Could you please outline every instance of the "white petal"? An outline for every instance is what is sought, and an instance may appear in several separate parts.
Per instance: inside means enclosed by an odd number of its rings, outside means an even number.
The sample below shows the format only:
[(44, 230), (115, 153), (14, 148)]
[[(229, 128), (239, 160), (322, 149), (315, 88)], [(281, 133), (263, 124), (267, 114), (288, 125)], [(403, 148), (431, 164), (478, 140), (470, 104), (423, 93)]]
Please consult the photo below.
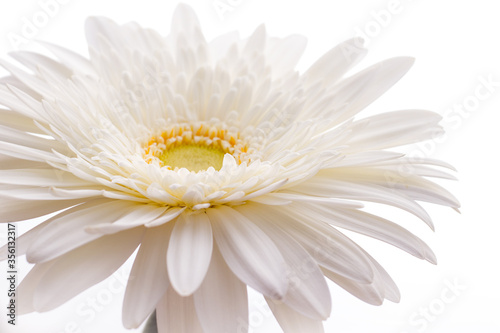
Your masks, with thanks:
[(103, 51), (103, 43), (102, 38), (105, 38), (114, 45), (118, 44), (123, 43), (123, 47), (127, 47), (128, 43), (124, 43), (124, 36), (119, 33), (118, 25), (110, 19), (102, 17), (88, 17), (85, 23), (85, 34), (89, 48), (93, 48), (99, 52), (105, 51), (105, 48)]
[(0, 186), (0, 192), (2, 196), (21, 200), (32, 201), (43, 201), (47, 200), (55, 201), (73, 199), (86, 199), (94, 197), (101, 197), (103, 191), (94, 187), (90, 187), (80, 188), (80, 187), (65, 189), (51, 187), (51, 188), (19, 186)]
[[(323, 176), (316, 176), (292, 189), (300, 193), (306, 193), (310, 195), (323, 195), (348, 199), (381, 203), (400, 208), (413, 214), (421, 219), (432, 229), (434, 227), (430, 216), (421, 206), (403, 193), (367, 181), (360, 184), (360, 179), (354, 179), (340, 180), (349, 177), (353, 178), (352, 173), (352, 169), (337, 169), (331, 177)], [(355, 172), (368, 174), (364, 168)]]
[[(7, 76), (0, 78), (0, 85), (6, 85), (1, 87), (4, 89), (9, 86), (13, 86), (24, 91), (31, 96), (36, 100), (40, 101), (42, 99), (41, 95), (36, 92), (30, 88), (14, 76), (10, 75), (11, 76)], [(21, 111), (17, 109), (13, 109), (11, 110), (19, 111)], [(10, 106), (6, 104), (5, 106)]]
[(383, 94), (399, 80), (410, 68), (414, 62), (414, 58), (404, 57), (397, 57), (382, 61), (342, 81), (335, 87), (330, 92), (336, 96), (325, 110), (334, 110), (345, 105), (348, 106), (340, 112), (335, 113), (335, 118), (338, 124), (352, 117)]
[(239, 41), (239, 34), (236, 30), (228, 33), (218, 36), (211, 41), (210, 40), (209, 46), (212, 52), (216, 59), (222, 58), (227, 52), (228, 48)]
[[(277, 193), (270, 193), (266, 196), (273, 199), (277, 198), (285, 200), (289, 200), (293, 202), (318, 203), (327, 204), (331, 207), (346, 208), (364, 208), (363, 204), (354, 201), (336, 198), (334, 197), (322, 197), (310, 195), (306, 195), (294, 193), (282, 192)], [(251, 201), (258, 202), (257, 200), (253, 200)], [(309, 186), (309, 181), (307, 183)]]
[(42, 162), (48, 162), (46, 161), (57, 163), (61, 161), (53, 153), (33, 148), (2, 141), (0, 141), (0, 153), (12, 157), (31, 161)]
[(284, 207), (278, 206), (275, 211), (262, 206), (257, 209), (262, 209), (267, 218), (270, 219), (284, 231), (290, 235), (303, 246), (306, 251), (321, 265), (341, 275), (360, 282), (368, 283), (373, 280), (373, 272), (371, 262), (355, 243), (336, 229), (323, 222), (314, 220), (307, 213), (302, 211), (297, 207), (293, 210), (288, 210)]
[(283, 186), (283, 185), (287, 183), (288, 179), (283, 179), (263, 188), (260, 189), (247, 195), (242, 199), (245, 200), (249, 200), (268, 193), (276, 190)]
[(60, 59), (63, 64), (75, 71), (83, 73), (87, 75), (94, 75), (96, 74), (95, 70), (89, 60), (74, 52), (65, 48), (50, 43), (38, 41), (38, 42)]
[(2, 105), (23, 115), (31, 118), (38, 121), (44, 121), (43, 117), (40, 116), (41, 106), (39, 102), (31, 98), (32, 103), (27, 103), (23, 100), (20, 100), (12, 91), (11, 85), (4, 86), (0, 85), (0, 102)]
[(354, 210), (333, 210), (319, 206), (311, 207), (323, 216), (322, 220), (342, 228), (360, 233), (384, 241), (397, 247), (421, 259), (425, 259), (432, 263), (436, 264), (436, 258), (430, 247), (417, 237), (402, 227), (392, 222), (374, 215), (365, 212)]
[(378, 280), (375, 280), (371, 283), (361, 283), (347, 278), (333, 272), (327, 269), (323, 268), (323, 272), (325, 276), (341, 287), (354, 296), (367, 303), (373, 305), (381, 305), (384, 300), (384, 292), (376, 282)]
[[(445, 171), (439, 170), (432, 167), (426, 165), (414, 164), (410, 162), (402, 168), (406, 168), (416, 175), (426, 177), (432, 177), (445, 179), (452, 180), (458, 180), (457, 177)], [(393, 172), (401, 170), (401, 165), (399, 166), (385, 166), (383, 167)]]
[(183, 297), (178, 295), (173, 288), (169, 288), (159, 303), (156, 310), (158, 333), (204, 333), (201, 327), (196, 313), (193, 296)]
[(242, 53), (243, 54), (249, 57), (253, 57), (254, 55), (259, 53), (265, 49), (267, 38), (266, 30), (264, 25), (260, 25), (252, 34), (247, 40)]
[(298, 35), (293, 35), (280, 39), (271, 39), (267, 58), (272, 70), (273, 77), (279, 77), (293, 70), (306, 48), (307, 40), (304, 36)]
[(81, 179), (74, 176), (70, 173), (57, 169), (17, 169), (15, 170), (0, 170), (0, 183), (6, 184), (30, 186), (38, 186), (49, 187), (53, 186), (62, 187), (89, 186), (89, 183)]
[(285, 273), (286, 265), (282, 256), (277, 247), (267, 235), (252, 222), (232, 208), (225, 206), (221, 206), (214, 209), (206, 210), (212, 224), (215, 239), (224, 258), (229, 267), (238, 278), (248, 285), (265, 295), (275, 299), (282, 299), (286, 293), (288, 286), (288, 281)]
[(189, 214), (183, 214), (177, 219), (171, 236), (167, 254), (167, 262), (168, 272), (172, 286), (180, 295), (185, 296), (191, 295), (201, 284), (207, 272), (209, 266), (212, 253), (213, 239), (211, 224), (207, 216), (204, 212)]
[(281, 327), (284, 333), (324, 333), (322, 321), (318, 320), (311, 319), (293, 310), (285, 304), (278, 301), (273, 300), (266, 297), (266, 300), (269, 306)]
[(313, 85), (316, 81), (325, 81), (329, 84), (334, 83), (354, 65), (362, 59), (366, 55), (367, 51), (363, 46), (363, 40), (360, 38), (354, 38), (344, 42), (333, 48), (314, 63), (307, 71), (304, 75), (305, 84)]
[(339, 275), (323, 267), (322, 269), (325, 276), (356, 297), (372, 305), (381, 305), (385, 298), (393, 302), (399, 302), (400, 298), (400, 293), (396, 285), (392, 279), (376, 260), (363, 250), (361, 249), (370, 260), (375, 273), (372, 283), (361, 283), (357, 281), (354, 281)]
[(52, 59), (40, 54), (35, 53), (27, 51), (17, 51), (13, 52), (10, 52), (9, 55), (28, 68), (35, 73), (39, 72), (39, 68), (43, 67), (52, 72), (63, 77), (68, 78), (71, 76), (71, 71), (65, 66)]
[(423, 201), (437, 204), (454, 208), (460, 208), (460, 204), (457, 198), (450, 192), (443, 187), (437, 184), (418, 176), (414, 176), (412, 177), (406, 177), (405, 183), (398, 182), (393, 184), (392, 182), (393, 188), (404, 193), (414, 200)]
[(17, 303), (19, 304), (19, 308), (17, 314), (21, 315), (33, 312), (35, 311), (34, 303), (33, 301), (35, 292), (39, 285), (40, 281), (43, 277), (51, 268), (54, 264), (55, 260), (40, 264), (36, 264), (21, 282), (17, 288)]
[(199, 22), (196, 14), (191, 7), (185, 4), (181, 3), (176, 8), (172, 19), (171, 28), (171, 34), (176, 35), (183, 33), (187, 34), (187, 37), (191, 37), (191, 35), (195, 29), (199, 28)]
[(0, 153), (0, 170), (17, 169), (22, 169), (39, 168), (43, 169), (48, 167), (47, 163), (41, 162), (32, 161), (21, 159), (19, 159), (4, 155)]
[(105, 234), (110, 234), (144, 225), (153, 221), (163, 214), (168, 209), (165, 207), (160, 207), (154, 204), (130, 204), (131, 208), (130, 211), (126, 212), (117, 220), (90, 226), (85, 228), (85, 230), (92, 233)]
[(65, 211), (51, 218), (49, 224), (39, 233), (34, 241), (29, 247), (27, 251), (27, 261), (37, 263), (47, 261), (53, 259), (102, 236), (98, 234), (90, 234), (85, 231), (85, 227), (108, 220), (113, 221), (117, 219), (129, 209), (131, 203), (103, 199), (88, 202)]
[(352, 134), (348, 140), (348, 151), (363, 151), (389, 148), (403, 145), (434, 138), (443, 130), (438, 124), (442, 117), (438, 114), (433, 112), (422, 110), (403, 110), (401, 111), (387, 112), (356, 121), (352, 125)]
[(36, 311), (43, 312), (51, 310), (59, 306), (83, 291), (101, 281), (109, 276), (113, 273), (125, 262), (138, 246), (143, 236), (143, 229), (132, 229), (113, 235), (101, 237), (101, 238), (74, 250), (55, 260), (54, 264), (45, 274), (40, 281), (34, 295), (34, 304)]
[[(322, 171), (322, 174), (335, 177), (335, 175), (345, 182), (352, 184), (375, 187), (381, 187), (386, 188), (387, 193), (391, 192), (402, 196), (406, 196), (414, 200), (424, 201), (459, 209), (461, 203), (448, 191), (441, 186), (422, 177), (414, 175), (408, 175), (398, 171), (388, 170), (381, 168), (354, 168), (346, 169), (333, 169)], [(430, 218), (426, 218), (426, 223), (430, 222)], [(418, 216), (423, 219), (425, 216)], [(421, 213), (426, 215), (425, 211)]]
[[(274, 225), (273, 221), (262, 218), (254, 217), (254, 221), (258, 221), (258, 226), (275, 242), (288, 265), (287, 273), (290, 285), (287, 293), (282, 301), (291, 308), (310, 318), (318, 320), (324, 320), (329, 317), (331, 310), (331, 300), (329, 290), (323, 275), (316, 262), (299, 244), (279, 228)], [(251, 208), (246, 212), (251, 213)]]
[(73, 206), (82, 202), (82, 199), (72, 200), (38, 200), (34, 201), (28, 200), (24, 200), (17, 198), (10, 198), (0, 195), (0, 210), (2, 213), (2, 218), (1, 222), (15, 222), (29, 219), (42, 216)]
[(154, 220), (150, 222), (145, 224), (145, 226), (149, 228), (152, 227), (156, 227), (160, 225), (171, 221), (178, 217), (185, 209), (185, 206), (184, 208), (176, 207), (171, 207), (160, 216)]
[(261, 204), (270, 205), (287, 205), (292, 203), (293, 201), (289, 199), (281, 197), (282, 196), (277, 196), (276, 193), (268, 193), (251, 199), (252, 202), (261, 203)]
[(384, 291), (384, 297), (389, 300), (393, 302), (398, 303), (401, 297), (400, 292), (397, 286), (393, 280), (385, 270), (373, 257), (368, 254), (365, 250), (361, 249), (371, 261), (378, 275), (377, 280), (379, 280), (380, 284)]
[(146, 231), (132, 268), (124, 297), (122, 317), (124, 326), (129, 329), (136, 328), (141, 325), (144, 321), (155, 309), (157, 305), (167, 290), (169, 283), (167, 269), (165, 260), (170, 236), (173, 225), (167, 224), (167, 225), (152, 229)]
[(41, 134), (41, 130), (37, 127), (32, 119), (25, 116), (19, 113), (9, 110), (0, 109), (0, 117), (2, 125), (22, 131)]
[(340, 161), (335, 164), (335, 167), (343, 167), (366, 166), (375, 165), (378, 163), (386, 163), (389, 161), (399, 160), (405, 154), (386, 151), (363, 151), (358, 153), (354, 154), (347, 155)]
[[(16, 254), (18, 257), (24, 255), (27, 251), (29, 247), (37, 238), (38, 234), (51, 222), (51, 218), (47, 220), (38, 224), (34, 227), (16, 238)], [(0, 261), (6, 260), (8, 255), (8, 243), (0, 248)]]
[(217, 247), (218, 246), (214, 246), (212, 261), (206, 277), (201, 286), (194, 294), (194, 300), (197, 314), (201, 324), (205, 333), (232, 332), (247, 332), (248, 328), (248, 307), (247, 290), (246, 285), (235, 276), (227, 266)]
[(4, 60), (0, 60), (0, 66), (4, 67), (5, 69), (27, 86), (35, 91), (41, 95), (48, 98), (53, 99), (56, 97), (55, 90), (51, 89), (44, 81), (37, 77), (29, 74), (12, 65)]

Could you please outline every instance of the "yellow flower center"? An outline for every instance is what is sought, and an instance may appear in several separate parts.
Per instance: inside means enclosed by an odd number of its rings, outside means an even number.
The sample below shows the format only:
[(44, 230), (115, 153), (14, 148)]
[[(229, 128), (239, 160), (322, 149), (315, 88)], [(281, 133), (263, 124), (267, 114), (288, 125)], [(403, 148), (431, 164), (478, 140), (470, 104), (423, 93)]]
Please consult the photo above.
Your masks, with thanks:
[(159, 157), (165, 166), (168, 166), (173, 169), (177, 168), (185, 168), (191, 171), (199, 171), (206, 170), (210, 167), (212, 167), (216, 170), (220, 170), (222, 166), (225, 153), (222, 149), (215, 147), (192, 144), (184, 144), (165, 150)]
[(221, 129), (209, 124), (199, 123), (197, 124), (187, 124), (175, 125), (157, 135), (153, 136), (148, 142), (144, 149), (143, 156), (146, 162), (173, 170), (177, 168), (184, 168), (196, 172), (206, 170), (211, 166), (216, 170), (220, 170), (222, 166), (225, 154), (230, 154), (234, 156), (237, 163), (248, 162), (248, 147), (240, 137), (240, 133), (231, 131), (227, 129)]

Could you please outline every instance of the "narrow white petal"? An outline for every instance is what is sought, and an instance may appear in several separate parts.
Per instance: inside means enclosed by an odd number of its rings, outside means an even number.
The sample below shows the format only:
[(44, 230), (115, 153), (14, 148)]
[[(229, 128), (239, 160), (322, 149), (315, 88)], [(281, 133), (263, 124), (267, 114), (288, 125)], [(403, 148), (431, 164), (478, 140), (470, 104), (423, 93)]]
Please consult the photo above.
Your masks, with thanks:
[(144, 225), (156, 219), (166, 211), (167, 207), (162, 207), (152, 204), (151, 205), (145, 204), (131, 204), (131, 210), (125, 213), (117, 220), (90, 226), (86, 228), (86, 231), (93, 233), (110, 234)]
[(378, 262), (361, 248), (359, 249), (364, 252), (371, 262), (374, 272), (375, 272), (373, 280), (371, 283), (362, 283), (348, 279), (333, 272), (323, 267), (322, 269), (325, 276), (356, 297), (363, 301), (373, 305), (381, 305), (385, 298), (396, 303), (400, 301), (400, 292), (393, 280)]
[(384, 291), (384, 297), (389, 300), (393, 302), (398, 303), (401, 297), (399, 289), (394, 281), (383, 267), (371, 256), (364, 250), (360, 248), (366, 255), (371, 261), (378, 275), (378, 279), (376, 279), (380, 281), (380, 284)]
[(183, 297), (177, 294), (173, 288), (168, 288), (162, 299), (160, 301), (156, 309), (158, 333), (204, 333), (202, 329), (196, 313), (193, 296)]
[(205, 212), (189, 214), (183, 214), (177, 219), (171, 236), (167, 254), (167, 262), (168, 272), (172, 286), (180, 295), (185, 296), (191, 295), (201, 284), (207, 272), (210, 262), (212, 254), (213, 242), (212, 228), (209, 220)]
[[(118, 27), (116, 23), (111, 20), (107, 18), (101, 17), (88, 17), (85, 23), (85, 34), (89, 48), (92, 48), (98, 52), (103, 51), (104, 47), (103, 38), (107, 39), (108, 42), (119, 43), (123, 41), (124, 37), (116, 32)], [(127, 43), (123, 43), (123, 47), (126, 47)]]
[(132, 268), (124, 297), (122, 316), (124, 326), (129, 329), (136, 328), (141, 325), (144, 321), (155, 309), (157, 305), (167, 290), (169, 283), (167, 269), (165, 260), (168, 246), (168, 242), (173, 226), (169, 224), (153, 229), (146, 230)]
[(261, 203), (261, 204), (270, 205), (287, 205), (292, 203), (293, 201), (289, 199), (280, 197), (281, 196), (276, 196), (276, 193), (269, 193), (251, 199), (252, 202)]
[(335, 116), (338, 123), (347, 120), (356, 114), (383, 94), (399, 80), (410, 68), (414, 62), (414, 58), (404, 57), (395, 57), (378, 63), (340, 82), (338, 86), (334, 87), (331, 92), (335, 94), (335, 98), (330, 104), (329, 110), (341, 107), (347, 105), (343, 112), (338, 112)]
[(65, 65), (75, 71), (83, 73), (89, 75), (94, 75), (96, 74), (95, 70), (89, 60), (74, 52), (65, 48), (50, 43), (37, 41), (55, 55)]
[(299, 210), (297, 206), (294, 210), (288, 210), (284, 207), (278, 206), (275, 210), (260, 206), (267, 219), (278, 226), (303, 246), (306, 251), (321, 265), (341, 275), (360, 282), (368, 283), (373, 280), (373, 272), (371, 262), (355, 243), (335, 228), (323, 222), (312, 219), (307, 213)]
[(31, 161), (40, 162), (48, 162), (46, 161), (57, 163), (61, 161), (53, 153), (33, 148), (2, 141), (0, 141), (0, 153), (12, 157)]
[(460, 203), (454, 195), (443, 187), (437, 184), (418, 176), (414, 176), (412, 177), (406, 177), (406, 182), (401, 184), (401, 182), (394, 184), (393, 188), (404, 193), (415, 200), (433, 203), (454, 208), (460, 208)]
[(0, 170), (19, 169), (23, 169), (39, 168), (41, 169), (46, 168), (49, 166), (44, 162), (30, 161), (28, 160), (20, 159), (13, 157), (7, 156), (0, 153)]
[(318, 81), (325, 81), (329, 84), (336, 82), (339, 78), (347, 72), (351, 67), (357, 63), (366, 55), (367, 51), (363, 46), (363, 40), (360, 38), (354, 38), (344, 42), (333, 48), (324, 55), (311, 66), (304, 75), (304, 79), (307, 84), (312, 85)]
[[(321, 181), (333, 178), (337, 178), (342, 181), (353, 186), (368, 186), (372, 188), (385, 188), (388, 195), (391, 192), (397, 195), (409, 197), (410, 199), (429, 202), (454, 208), (459, 208), (461, 203), (448, 191), (441, 186), (422, 177), (414, 175), (409, 175), (393, 170), (387, 170), (383, 168), (345, 168), (343, 169), (332, 169), (321, 171)], [(426, 212), (425, 211), (418, 213), (413, 213), (426, 221), (429, 225), (430, 217), (425, 218)]]
[(34, 121), (30, 118), (26, 117), (26, 116), (14, 111), (10, 110), (0, 109), (0, 117), (2, 125), (22, 131), (40, 134), (41, 130), (36, 126)]
[(160, 216), (154, 220), (145, 224), (146, 227), (150, 228), (152, 227), (156, 227), (160, 225), (171, 221), (178, 217), (185, 209), (186, 208), (175, 207), (171, 207)]
[(1, 222), (5, 223), (8, 222), (16, 222), (42, 216), (73, 206), (82, 202), (82, 199), (72, 200), (34, 200), (36, 201), (28, 200), (24, 200), (17, 198), (11, 198), (0, 195), (0, 210), (2, 213), (2, 218)]
[(267, 235), (251, 221), (239, 213), (235, 209), (225, 206), (221, 206), (214, 209), (206, 210), (212, 224), (215, 239), (225, 261), (236, 276), (245, 283), (263, 294), (275, 299), (280, 299), (284, 297), (288, 288), (288, 280), (285, 273), (286, 265), (282, 256), (277, 247)]
[(324, 333), (324, 329), (323, 324), (321, 320), (315, 320), (305, 316), (293, 310), (285, 304), (281, 302), (270, 299), (266, 296), (266, 300), (269, 306), (281, 327), (284, 333)]
[[(11, 75), (3, 77), (0, 78), (0, 85), (1, 85), (3, 89), (7, 89), (4, 87), (13, 86), (24, 91), (28, 94), (30, 95), (36, 100), (40, 101), (42, 98), (39, 94), (30, 88), (18, 79), (15, 77)], [(14, 108), (13, 110), (19, 111), (20, 110)], [(6, 104), (5, 106), (9, 107), (11, 106)], [(23, 110), (23, 112), (27, 110)]]
[(322, 268), (322, 270), (325, 276), (338, 285), (354, 296), (367, 303), (373, 305), (381, 305), (384, 300), (384, 290), (377, 284), (375, 279), (372, 283), (363, 283), (357, 282), (335, 273), (328, 269)]
[(363, 151), (389, 148), (425, 140), (435, 138), (442, 128), (438, 124), (442, 117), (438, 114), (430, 111), (422, 110), (400, 110), (402, 111), (387, 112), (359, 120), (352, 124), (352, 135), (348, 138), (349, 151)]
[[(413, 214), (421, 219), (432, 229), (434, 228), (432, 221), (429, 215), (420, 205), (400, 191), (395, 191), (386, 187), (366, 181), (362, 183), (360, 179), (352, 179), (342, 180), (340, 179), (353, 178), (352, 171), (346, 169), (332, 171), (331, 177), (325, 176), (316, 176), (292, 189), (300, 193), (306, 193), (310, 195), (323, 195), (355, 200), (374, 202), (385, 204), (400, 208)], [(354, 173), (362, 173), (366, 170), (359, 170)], [(387, 186), (390, 186), (389, 180), (386, 181)], [(375, 181), (381, 183), (380, 178)]]
[(129, 209), (130, 204), (125, 202), (113, 201), (103, 199), (88, 202), (65, 211), (51, 218), (49, 224), (43, 229), (39, 233), (34, 241), (29, 247), (27, 251), (27, 261), (37, 263), (47, 261), (53, 259), (102, 236), (98, 234), (90, 234), (85, 231), (85, 227), (104, 221), (113, 221), (117, 219)]
[(417, 237), (402, 227), (392, 222), (377, 216), (365, 212), (354, 210), (333, 210), (320, 206), (313, 206), (311, 212), (313, 215), (313, 211), (322, 212), (317, 216), (322, 216), (321, 220), (336, 226), (363, 234), (384, 241), (397, 247), (409, 253), (418, 258), (427, 260), (432, 263), (436, 264), (436, 258), (430, 247)]
[[(412, 164), (410, 161), (405, 167), (416, 175), (424, 177), (429, 177), (440, 178), (450, 180), (458, 180), (458, 178), (446, 171), (439, 170), (429, 166), (425, 165), (417, 164)], [(398, 167), (394, 165), (392, 171), (397, 171)], [(391, 169), (391, 166), (384, 166), (384, 168)], [(399, 165), (399, 169), (401, 168)]]
[(172, 19), (171, 28), (171, 33), (175, 35), (182, 33), (186, 33), (188, 36), (197, 28), (199, 28), (199, 22), (196, 14), (191, 7), (182, 3), (176, 6), (175, 12)]
[(268, 61), (271, 65), (272, 69), (272, 73), (274, 77), (279, 77), (293, 70), (306, 48), (307, 40), (304, 36), (298, 35), (293, 35), (280, 39), (271, 39), (268, 54)]
[(239, 33), (236, 31), (232, 31), (230, 32), (216, 37), (211, 41), (209, 42), (209, 46), (217, 60), (223, 57), (226, 53), (229, 47), (238, 42), (239, 38)]
[[(288, 266), (287, 273), (290, 285), (287, 293), (282, 301), (291, 308), (310, 318), (318, 320), (324, 320), (329, 317), (331, 310), (331, 300), (328, 287), (321, 271), (318, 266), (317, 262), (300, 245), (281, 229), (277, 227), (270, 221), (254, 216), (254, 220), (263, 231), (276, 243)], [(248, 213), (252, 212), (249, 209)]]
[[(269, 193), (267, 196), (273, 199), (276, 198), (293, 201), (294, 202), (317, 203), (321, 203), (330, 205), (331, 207), (348, 208), (364, 208), (363, 204), (354, 201), (336, 198), (334, 197), (326, 197), (314, 196), (311, 192), (311, 195), (305, 195), (297, 193), (280, 192), (278, 193)], [(257, 202), (255, 199), (251, 201)], [(306, 183), (309, 184), (309, 182)]]
[(249, 194), (245, 196), (242, 200), (249, 200), (268, 193), (274, 191), (278, 189), (288, 182), (288, 179), (283, 179), (263, 188)]
[(51, 99), (55, 98), (55, 91), (50, 89), (41, 79), (35, 76), (29, 74), (21, 70), (7, 62), (3, 60), (0, 60), (0, 66), (4, 67), (5, 69), (27, 86), (35, 91), (40, 94)]
[(40, 66), (62, 77), (67, 78), (71, 77), (71, 71), (67, 67), (56, 61), (50, 58), (43, 55), (32, 52), (26, 51), (15, 51), (8, 54), (35, 73), (39, 72)]
[(30, 186), (45, 186), (43, 187), (51, 186), (64, 187), (87, 186), (91, 185), (88, 182), (76, 177), (69, 173), (62, 170), (54, 169), (18, 169), (14, 170), (0, 170), (0, 183), (6, 184)]
[(59, 306), (83, 291), (101, 281), (109, 276), (113, 273), (125, 262), (138, 246), (143, 236), (143, 229), (132, 229), (114, 235), (106, 236), (78, 248), (55, 260), (54, 264), (50, 268), (44, 275), (40, 281), (34, 295), (34, 306), (37, 312), (43, 312), (51, 310)]
[(35, 311), (34, 302), (34, 295), (39, 285), (40, 281), (44, 276), (51, 268), (55, 262), (54, 260), (41, 264), (36, 264), (21, 282), (17, 288), (17, 304), (20, 305), (16, 315), (21, 315), (30, 313)]
[(245, 45), (243, 49), (243, 54), (245, 55), (252, 56), (261, 52), (265, 49), (267, 38), (266, 30), (264, 25), (260, 25), (252, 34), (247, 40)]
[[(16, 254), (18, 257), (26, 254), (29, 247), (37, 238), (38, 234), (52, 221), (49, 219), (37, 225), (28, 231), (24, 233), (16, 238)], [(0, 261), (6, 260), (8, 255), (8, 243), (0, 248)]]
[(248, 307), (247, 290), (246, 285), (237, 278), (227, 266), (217, 247), (218, 246), (214, 246), (212, 261), (206, 277), (201, 286), (194, 294), (194, 300), (197, 314), (201, 324), (205, 333), (234, 332), (247, 332), (248, 328)]
[(346, 155), (343, 159), (335, 164), (335, 167), (351, 167), (376, 165), (378, 163), (386, 163), (390, 161), (398, 160), (405, 155), (404, 154), (380, 150), (374, 151), (365, 151), (353, 154)]
[(102, 197), (102, 190), (90, 187), (91, 188), (79, 188), (79, 187), (68, 189), (51, 188), (26, 186), (18, 186), (14, 185), (10, 186), (0, 186), (0, 192), (2, 196), (4, 196), (15, 199), (30, 201), (46, 201), (44, 200), (53, 201), (76, 199), (85, 199), (95, 197)]
[(420, 164), (424, 164), (436, 166), (446, 168), (453, 171), (457, 172), (457, 169), (450, 164), (440, 160), (432, 158), (426, 157), (418, 157), (418, 158), (413, 156), (408, 159), (411, 163)]

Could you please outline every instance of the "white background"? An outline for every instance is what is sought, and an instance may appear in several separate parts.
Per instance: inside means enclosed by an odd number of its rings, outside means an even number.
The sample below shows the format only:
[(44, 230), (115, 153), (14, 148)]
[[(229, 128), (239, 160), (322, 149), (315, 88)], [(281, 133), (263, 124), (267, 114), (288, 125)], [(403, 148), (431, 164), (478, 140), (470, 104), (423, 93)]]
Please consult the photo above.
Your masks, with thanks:
[[(407, 153), (419, 153), (446, 160), (458, 168), (459, 182), (444, 182), (445, 186), (458, 196), (462, 204), (461, 216), (450, 209), (427, 205), (436, 225), (435, 234), (408, 214), (394, 213), (398, 222), (420, 236), (435, 250), (439, 262), (437, 266), (418, 260), (390, 246), (361, 237), (353, 237), (380, 261), (400, 287), (402, 298), (400, 304), (386, 303), (380, 308), (365, 304), (332, 284), (333, 312), (325, 326), (326, 332), (347, 333), (481, 332), (486, 333), (500, 332), (499, 243), (499, 216), (497, 212), (500, 103), (500, 22), (498, 18), (497, 1), (418, 0), (382, 1), (349, 1), (186, 0), (198, 13), (206, 36), (209, 40), (222, 33), (237, 30), (246, 37), (260, 24), (265, 23), (269, 34), (282, 37), (295, 33), (305, 35), (309, 41), (308, 48), (299, 66), (301, 71), (336, 44), (350, 37), (364, 35), (370, 52), (358, 69), (392, 56), (411, 55), (417, 60), (412, 70), (391, 90), (366, 110), (365, 114), (408, 108), (430, 109), (446, 116), (443, 123), (448, 132), (445, 138), (420, 145), (404, 148)], [(83, 0), (67, 0), (52, 11), (53, 15), (36, 34), (35, 38), (53, 42), (86, 54), (83, 24), (88, 15), (105, 15), (121, 23), (133, 20), (167, 35), (176, 1), (129, 0), (123, 1)], [(123, 285), (115, 275), (53, 312), (21, 316), (15, 328), (6, 324), (5, 310), (0, 310), (0, 332), (70, 333), (131, 332), (122, 328), (120, 319)], [(15, 1), (0, 0), (0, 56), (5, 59), (8, 52), (17, 48), (9, 39), (21, 34), (25, 20), (33, 21), (33, 16), (43, 10), (40, 2), (32, 0)], [(253, 333), (280, 332), (278, 326), (257, 294), (251, 294), (250, 304)], [(0, 304), (6, 303), (6, 281), (0, 273)], [(0, 242), (5, 243), (6, 226), (0, 226)], [(34, 43), (25, 43), (19, 48), (36, 49)], [(217, 12), (215, 5), (223, 3), (227, 11)], [(497, 85), (485, 86), (482, 82), (488, 78)], [(461, 285), (458, 290), (450, 290), (449, 283)], [(27, 223), (19, 227), (21, 231), (33, 223)], [(27, 266), (23, 266), (21, 276), (26, 274)], [(421, 311), (428, 311), (429, 316), (423, 316)], [(5, 271), (5, 265), (0, 263), (1, 271)]]

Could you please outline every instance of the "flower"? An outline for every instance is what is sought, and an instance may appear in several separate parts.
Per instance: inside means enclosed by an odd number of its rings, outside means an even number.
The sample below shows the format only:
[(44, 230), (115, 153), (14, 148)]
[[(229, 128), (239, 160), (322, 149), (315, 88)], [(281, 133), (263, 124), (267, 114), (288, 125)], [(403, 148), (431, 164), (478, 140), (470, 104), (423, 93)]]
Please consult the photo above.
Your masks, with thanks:
[[(123, 307), (123, 323), (126, 328), (137, 328), (156, 309), (159, 332), (236, 332), (245, 330), (248, 320), (247, 285), (263, 294), (285, 333), (299, 326), (303, 332), (322, 332), (322, 323), (330, 314), (331, 300), (325, 276), (362, 300), (372, 304), (399, 300), (399, 290), (384, 269), (366, 252), (337, 229), (351, 230), (392, 244), (417, 257), (435, 263), (435, 256), (425, 243), (398, 225), (363, 209), (363, 202), (375, 202), (407, 210), (432, 227), (431, 219), (417, 200), (458, 208), (460, 203), (447, 191), (427, 177), (453, 178), (438, 167), (451, 168), (448, 164), (427, 158), (417, 161), (388, 149), (431, 138), (441, 131), (439, 114), (421, 110), (403, 110), (358, 119), (358, 113), (400, 79), (412, 65), (414, 59), (401, 57), (385, 60), (349, 77), (344, 76), (366, 53), (359, 38), (351, 39), (330, 50), (301, 75), (293, 69), (306, 45), (304, 37), (270, 38), (261, 26), (245, 41), (233, 32), (206, 43), (192, 9), (180, 4), (174, 16), (171, 32), (167, 38), (133, 23), (120, 26), (105, 18), (89, 18), (86, 27), (90, 60), (56, 45), (44, 44), (59, 60), (28, 52), (16, 52), (11, 55), (29, 71), (1, 62), (12, 75), (3, 79), (0, 89), (1, 118), (0, 133), (0, 202), (3, 222), (13, 222), (56, 213), (18, 239), (18, 251), (35, 265), (18, 288), (21, 313), (49, 311), (114, 273), (138, 249), (126, 290)], [(6, 247), (0, 253), (6, 258)]]

